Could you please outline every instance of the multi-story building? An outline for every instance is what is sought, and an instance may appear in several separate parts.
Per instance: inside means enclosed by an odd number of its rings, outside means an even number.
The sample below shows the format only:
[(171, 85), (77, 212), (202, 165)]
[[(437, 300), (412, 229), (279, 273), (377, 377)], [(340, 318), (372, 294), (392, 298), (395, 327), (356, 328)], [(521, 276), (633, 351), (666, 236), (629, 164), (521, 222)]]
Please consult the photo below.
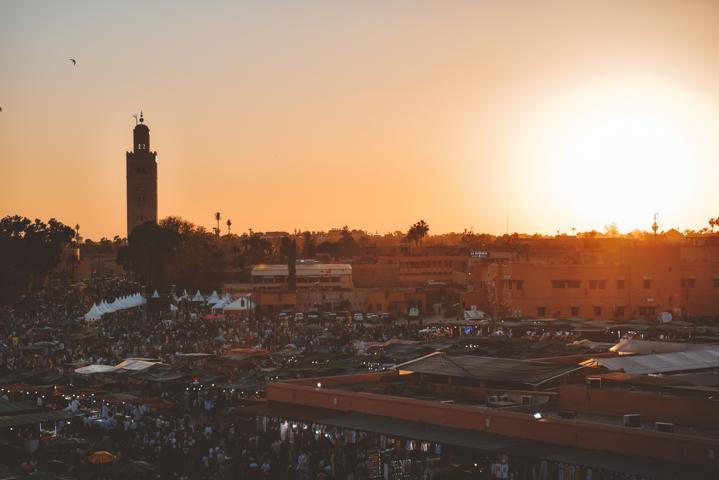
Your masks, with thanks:
[(719, 316), (719, 247), (672, 245), (647, 243), (620, 247), (615, 254), (607, 255), (570, 252), (552, 255), (541, 253), (498, 260), (487, 257), (471, 262), (467, 279), (469, 290), (461, 298), (464, 307), (473, 304), (505, 316), (556, 317), (573, 317), (607, 319), (655, 318), (660, 312), (669, 312), (675, 317)]
[[(296, 264), (296, 285), (298, 289), (310, 288), (329, 289), (353, 289), (352, 268), (350, 264)], [(251, 273), (252, 290), (286, 290), (288, 286), (289, 268), (284, 264), (265, 264), (254, 266)]]

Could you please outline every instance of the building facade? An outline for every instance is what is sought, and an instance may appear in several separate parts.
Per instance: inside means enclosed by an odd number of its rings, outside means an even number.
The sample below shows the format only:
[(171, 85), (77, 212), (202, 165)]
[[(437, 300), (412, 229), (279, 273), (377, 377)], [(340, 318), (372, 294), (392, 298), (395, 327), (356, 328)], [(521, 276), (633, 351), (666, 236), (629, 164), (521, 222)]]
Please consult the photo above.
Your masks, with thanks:
[(149, 128), (144, 122), (142, 113), (133, 131), (133, 152), (126, 152), (127, 207), (127, 237), (138, 225), (148, 222), (158, 222), (157, 166), (157, 153), (150, 150), (150, 139)]
[[(353, 288), (352, 266), (348, 264), (296, 264), (296, 283), (297, 289), (320, 289), (345, 290)], [(251, 273), (252, 290), (286, 290), (288, 286), (288, 279), (289, 275), (288, 266), (283, 264), (265, 264), (254, 266)]]
[(674, 319), (718, 316), (719, 312), (719, 248), (711, 246), (661, 245), (644, 244), (622, 247), (613, 257), (567, 255), (550, 258), (539, 255), (500, 260), (483, 259), (470, 263), (468, 280), (469, 290), (461, 298), (464, 308), (474, 305), (502, 316), (549, 318), (584, 318), (618, 320), (639, 319), (655, 319), (662, 312), (671, 313)]

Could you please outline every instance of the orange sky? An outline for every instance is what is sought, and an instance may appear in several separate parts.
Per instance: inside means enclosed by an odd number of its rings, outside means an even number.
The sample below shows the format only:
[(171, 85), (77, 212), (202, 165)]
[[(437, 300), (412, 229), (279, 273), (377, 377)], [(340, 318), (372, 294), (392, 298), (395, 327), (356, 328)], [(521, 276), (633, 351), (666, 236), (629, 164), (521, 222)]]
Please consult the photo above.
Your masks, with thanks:
[[(509, 230), (547, 233), (598, 228), (615, 221), (621, 229), (648, 228), (656, 210), (663, 227), (700, 228), (719, 213), (719, 1), (586, 2), (582, 1), (306, 2), (264, 0), (259, 2), (105, 1), (4, 1), (0, 6), (0, 213), (79, 223), (85, 237), (125, 235), (125, 151), (131, 147), (132, 116), (143, 108), (159, 163), (159, 216), (175, 214), (210, 228), (216, 209), (233, 220), (233, 231), (258, 230), (327, 229), (344, 225), (382, 232), (406, 228), (420, 217), (428, 221), (434, 233), (465, 229), (503, 234), (509, 210)], [(74, 69), (67, 58), (79, 60)]]

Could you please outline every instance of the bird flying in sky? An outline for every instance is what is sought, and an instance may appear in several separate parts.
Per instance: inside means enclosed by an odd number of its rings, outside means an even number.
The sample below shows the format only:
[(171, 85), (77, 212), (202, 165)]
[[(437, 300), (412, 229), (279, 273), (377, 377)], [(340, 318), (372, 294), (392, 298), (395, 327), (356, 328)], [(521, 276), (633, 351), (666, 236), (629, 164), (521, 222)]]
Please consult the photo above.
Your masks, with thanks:
[(76, 64), (76, 59), (72, 58), (70, 58), (69, 61), (71, 61), (73, 64), (74, 67)]

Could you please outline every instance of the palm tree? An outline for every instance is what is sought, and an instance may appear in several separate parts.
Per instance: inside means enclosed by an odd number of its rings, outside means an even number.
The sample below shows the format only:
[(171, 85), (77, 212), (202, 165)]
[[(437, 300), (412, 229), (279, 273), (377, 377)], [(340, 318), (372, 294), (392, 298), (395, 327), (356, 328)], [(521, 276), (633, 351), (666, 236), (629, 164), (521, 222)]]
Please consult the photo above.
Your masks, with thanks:
[(719, 217), (715, 218), (710, 218), (708, 221), (709, 224), (711, 228), (712, 234), (715, 226), (719, 226)]
[(232, 223), (231, 219), (227, 219), (226, 223), (227, 225), (228, 231), (228, 235), (230, 235), (231, 231), (231, 227)]
[(429, 230), (429, 226), (424, 220), (420, 220), (410, 227), (406, 236), (407, 239), (414, 242), (417, 247), (420, 244), (422, 239), (427, 235)]
[(217, 226), (215, 231), (218, 236), (219, 236), (220, 232), (220, 224), (221, 214), (219, 211), (214, 213), (216, 214), (214, 215), (215, 219), (217, 222)]

